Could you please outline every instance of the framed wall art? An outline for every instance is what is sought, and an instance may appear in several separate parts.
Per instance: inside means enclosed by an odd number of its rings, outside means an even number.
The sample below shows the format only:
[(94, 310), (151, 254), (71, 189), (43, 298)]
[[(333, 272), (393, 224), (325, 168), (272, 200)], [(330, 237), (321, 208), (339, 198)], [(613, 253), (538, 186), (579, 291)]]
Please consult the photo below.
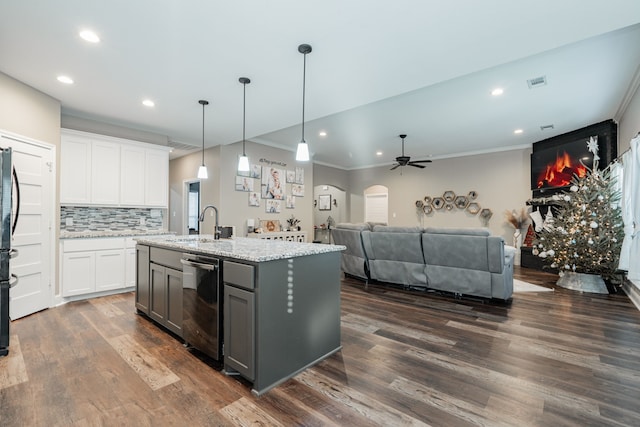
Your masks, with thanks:
[(265, 208), (265, 212), (268, 213), (280, 213), (281, 211), (282, 200), (272, 199), (267, 199), (266, 201)]
[(324, 211), (332, 210), (331, 209), (331, 195), (319, 195), (318, 198), (318, 206), (319, 210)]
[(285, 170), (273, 167), (263, 166), (262, 170), (261, 189), (262, 198), (267, 199), (282, 199), (284, 196), (284, 178)]
[(250, 192), (249, 195), (249, 206), (260, 206), (260, 196), (258, 192)]
[(237, 191), (241, 191), (250, 192), (254, 191), (254, 179), (249, 177), (241, 176), (236, 176), (235, 189)]

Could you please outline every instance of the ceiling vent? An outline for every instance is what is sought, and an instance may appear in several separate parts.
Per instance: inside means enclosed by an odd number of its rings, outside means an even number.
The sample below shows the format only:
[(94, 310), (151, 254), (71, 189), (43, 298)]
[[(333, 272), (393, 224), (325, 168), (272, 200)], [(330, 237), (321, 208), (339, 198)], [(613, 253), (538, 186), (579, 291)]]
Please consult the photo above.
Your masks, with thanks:
[(199, 147), (174, 141), (169, 140), (168, 142), (168, 146), (175, 149), (188, 151), (192, 150), (200, 148)]
[(531, 89), (539, 87), (544, 86), (547, 84), (546, 76), (541, 76), (539, 77), (538, 77), (527, 80), (528, 87)]
[(544, 125), (540, 126), (541, 131), (549, 130), (553, 130), (554, 129), (554, 125), (552, 124), (547, 124), (549, 125)]

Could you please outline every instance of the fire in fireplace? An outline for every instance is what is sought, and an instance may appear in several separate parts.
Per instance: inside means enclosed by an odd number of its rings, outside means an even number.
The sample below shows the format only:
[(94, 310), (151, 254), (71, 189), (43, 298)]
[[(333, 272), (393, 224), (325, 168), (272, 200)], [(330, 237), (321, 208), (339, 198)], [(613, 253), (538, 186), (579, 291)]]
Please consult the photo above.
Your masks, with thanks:
[(593, 162), (593, 154), (587, 150), (586, 139), (573, 142), (559, 146), (536, 151), (531, 156), (531, 190), (555, 189), (569, 186), (574, 175), (581, 177), (586, 175), (588, 168), (592, 168)]
[(537, 184), (536, 188), (561, 187), (569, 185), (574, 175), (581, 177), (587, 176), (587, 168), (582, 164), (578, 162), (577, 164), (565, 150), (561, 155), (557, 155), (556, 160), (546, 165), (544, 169), (539, 175), (537, 179)]

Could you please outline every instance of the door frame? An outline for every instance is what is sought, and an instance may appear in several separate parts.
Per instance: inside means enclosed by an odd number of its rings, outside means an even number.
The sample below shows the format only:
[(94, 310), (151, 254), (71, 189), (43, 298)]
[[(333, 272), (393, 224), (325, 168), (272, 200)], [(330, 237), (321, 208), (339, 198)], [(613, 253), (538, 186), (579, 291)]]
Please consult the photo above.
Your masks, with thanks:
[(180, 227), (180, 231), (182, 235), (189, 235), (188, 224), (188, 208), (189, 188), (190, 184), (195, 183), (200, 183), (199, 200), (199, 205), (202, 206), (202, 179), (191, 179), (183, 180), (183, 184), (182, 211), (182, 223)]
[(59, 206), (56, 202), (59, 198), (59, 185), (57, 163), (57, 146), (53, 144), (31, 138), (2, 129), (0, 129), (0, 134), (5, 138), (10, 139), (18, 143), (31, 145), (50, 151), (50, 161), (49, 165), (53, 179), (52, 191), (48, 195), (46, 202), (49, 206), (50, 211), (48, 232), (49, 236), (49, 272), (48, 309), (60, 303), (63, 303), (61, 295), (61, 289), (59, 277), (57, 244), (59, 236), (59, 226), (57, 220), (59, 217)]

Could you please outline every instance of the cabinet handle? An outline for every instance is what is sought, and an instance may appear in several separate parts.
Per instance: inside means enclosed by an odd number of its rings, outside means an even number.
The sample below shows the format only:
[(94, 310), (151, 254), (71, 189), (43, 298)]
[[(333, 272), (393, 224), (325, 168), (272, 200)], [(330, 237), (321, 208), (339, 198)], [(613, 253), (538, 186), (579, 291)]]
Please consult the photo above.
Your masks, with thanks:
[(189, 260), (181, 259), (181, 263), (184, 265), (202, 269), (206, 270), (213, 271), (217, 269), (217, 266), (213, 264), (206, 264), (194, 262)]

